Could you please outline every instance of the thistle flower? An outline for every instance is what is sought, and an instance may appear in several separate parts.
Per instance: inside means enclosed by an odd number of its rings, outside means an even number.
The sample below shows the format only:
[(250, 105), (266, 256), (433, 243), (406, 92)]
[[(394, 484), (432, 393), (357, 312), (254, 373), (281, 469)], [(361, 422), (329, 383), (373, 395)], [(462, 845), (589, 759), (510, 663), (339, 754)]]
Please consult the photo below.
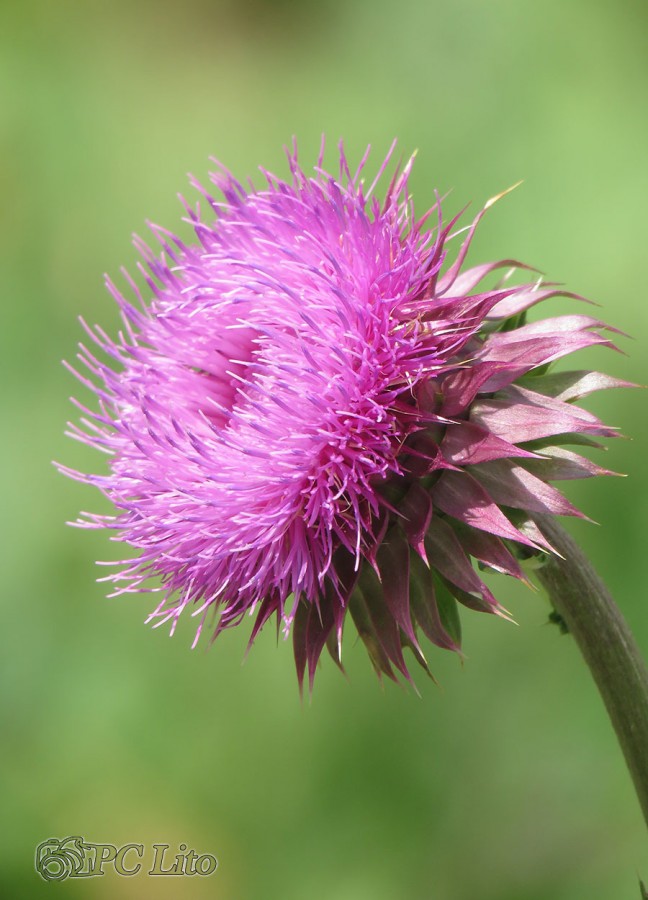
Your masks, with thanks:
[[(427, 669), (419, 635), (444, 649), (460, 650), (457, 602), (475, 610), (507, 615), (472, 563), (524, 580), (520, 557), (552, 549), (531, 515), (582, 515), (550, 482), (609, 473), (570, 448), (616, 432), (574, 403), (590, 392), (624, 383), (589, 370), (548, 373), (549, 364), (581, 348), (610, 344), (605, 324), (587, 315), (568, 315), (526, 323), (527, 310), (552, 296), (575, 296), (527, 274), (521, 284), (511, 284), (510, 273), (533, 271), (510, 258), (465, 269), (466, 253), (488, 202), (458, 243), (455, 218), (445, 223), (439, 200), (418, 220), (407, 188), (412, 161), (392, 177), (383, 202), (375, 198), (376, 183), (389, 165), (389, 154), (369, 188), (362, 179), (367, 153), (353, 175), (341, 148), (338, 176), (326, 173), (320, 160), (311, 176), (300, 168), (295, 150), (289, 156), (290, 182), (266, 172), (264, 189), (244, 188), (220, 165), (211, 176), (220, 200), (193, 181), (206, 202), (206, 213), (185, 204), (196, 240), (189, 244), (153, 225), (161, 254), (136, 239), (150, 300), (128, 279), (139, 305), (128, 302), (110, 280), (107, 286), (120, 307), (125, 330), (113, 341), (99, 327), (85, 328), (103, 359), (82, 345), (79, 358), (91, 377), (75, 372), (99, 400), (68, 433), (109, 454), (109, 473), (86, 475), (61, 467), (69, 475), (98, 487), (116, 506), (116, 516), (85, 514), (76, 525), (109, 529), (139, 553), (109, 577), (118, 593), (144, 591), (151, 575), (159, 578), (164, 598), (148, 619), (174, 627), (185, 608), (200, 618), (194, 646), (208, 617), (213, 636), (253, 615), (251, 641), (272, 616), (291, 633), (300, 685), (307, 669), (311, 685), (324, 646), (340, 666), (343, 625), (349, 613), (378, 673), (409, 678), (404, 647)], [(498, 269), (508, 274), (498, 286), (483, 286)], [(457, 244), (456, 256), (447, 263), (448, 248)]]

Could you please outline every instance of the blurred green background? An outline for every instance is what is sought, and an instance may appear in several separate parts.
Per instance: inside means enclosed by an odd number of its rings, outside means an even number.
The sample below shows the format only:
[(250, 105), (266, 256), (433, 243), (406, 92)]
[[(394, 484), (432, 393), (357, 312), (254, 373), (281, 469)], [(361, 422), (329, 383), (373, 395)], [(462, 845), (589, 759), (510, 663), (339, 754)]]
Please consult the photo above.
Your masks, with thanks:
[[(597, 350), (579, 361), (646, 384), (647, 8), (644, 2), (473, 0), (455, 2), (306, 0), (47, 2), (0, 3), (0, 233), (2, 245), (2, 477), (4, 578), (1, 890), (10, 897), (210, 897), (225, 900), (601, 900), (639, 898), (638, 874), (648, 881), (648, 854), (643, 823), (611, 728), (575, 646), (547, 622), (544, 598), (503, 581), (496, 588), (521, 627), (476, 614), (464, 615), (466, 662), (430, 648), (439, 687), (417, 678), (423, 695), (376, 683), (362, 645), (346, 640), (347, 681), (325, 660), (311, 701), (299, 702), (290, 647), (266, 631), (243, 666), (246, 632), (226, 633), (211, 650), (190, 651), (191, 622), (173, 638), (142, 625), (151, 603), (147, 596), (107, 601), (93, 561), (119, 553), (104, 537), (64, 527), (82, 509), (98, 510), (100, 497), (55, 473), (52, 458), (92, 471), (96, 455), (62, 437), (71, 394), (84, 395), (59, 362), (75, 357), (79, 315), (113, 329), (118, 319), (101, 277), (136, 262), (128, 237), (149, 219), (178, 228), (187, 170), (204, 179), (213, 153), (243, 179), (260, 164), (285, 174), (282, 146), (297, 134), (304, 166), (314, 161), (323, 131), (333, 145), (343, 136), (352, 160), (371, 142), (376, 163), (396, 135), (403, 153), (419, 150), (412, 184), (419, 211), (433, 201), (433, 188), (451, 192), (446, 211), (484, 200), (522, 178), (525, 184), (488, 214), (471, 258), (519, 257), (602, 304), (602, 317), (634, 336), (625, 357)], [(648, 429), (644, 394), (627, 391), (594, 398), (589, 406), (634, 440), (613, 442), (604, 463), (631, 476), (569, 487), (569, 496), (603, 527), (578, 522), (570, 529), (596, 562), (644, 648), (648, 649), (645, 566)], [(35, 845), (71, 833), (93, 841), (186, 844), (219, 857), (219, 870), (211, 878), (97, 878), (46, 885), (32, 870)]]

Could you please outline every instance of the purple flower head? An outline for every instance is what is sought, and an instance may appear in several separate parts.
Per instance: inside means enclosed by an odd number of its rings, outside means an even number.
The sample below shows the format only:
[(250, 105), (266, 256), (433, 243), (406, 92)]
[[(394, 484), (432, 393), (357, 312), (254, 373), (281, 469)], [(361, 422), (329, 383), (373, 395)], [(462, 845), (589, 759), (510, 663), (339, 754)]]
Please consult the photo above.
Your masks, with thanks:
[(407, 188), (411, 162), (394, 174), (382, 203), (373, 193), (390, 156), (369, 188), (362, 177), (367, 154), (353, 175), (341, 149), (338, 176), (325, 172), (321, 160), (309, 176), (289, 154), (290, 182), (264, 171), (264, 188), (244, 187), (220, 166), (211, 176), (220, 200), (194, 182), (206, 202), (205, 211), (186, 206), (196, 240), (188, 245), (160, 227), (151, 228), (162, 249), (158, 255), (138, 239), (150, 300), (129, 280), (139, 304), (131, 305), (109, 280), (108, 287), (121, 309), (125, 330), (113, 341), (99, 328), (86, 328), (102, 359), (82, 345), (79, 358), (91, 376), (76, 375), (97, 394), (99, 407), (71, 426), (71, 435), (108, 453), (109, 473), (86, 475), (61, 467), (70, 476), (97, 486), (116, 506), (116, 516), (87, 515), (76, 524), (112, 530), (139, 553), (111, 577), (118, 593), (144, 590), (150, 575), (159, 576), (164, 597), (149, 619), (174, 626), (185, 607), (200, 618), (195, 641), (209, 618), (213, 635), (253, 615), (252, 639), (272, 616), (292, 632), (300, 684), (307, 668), (311, 684), (324, 645), (340, 665), (343, 624), (349, 612), (379, 674), (408, 676), (404, 647), (427, 669), (419, 635), (444, 648), (459, 650), (457, 604), (506, 615), (472, 562), (523, 580), (520, 555), (551, 550), (531, 514), (581, 515), (550, 482), (609, 473), (567, 447), (616, 433), (574, 403), (589, 392), (623, 383), (588, 371), (547, 373), (549, 364), (573, 351), (608, 342), (602, 322), (582, 314), (525, 323), (529, 307), (564, 292), (539, 280), (482, 288), (495, 270), (529, 270), (510, 258), (466, 269), (463, 262), (483, 209), (471, 225), (451, 262), (446, 258), (457, 219), (444, 222), (439, 201), (418, 220)]

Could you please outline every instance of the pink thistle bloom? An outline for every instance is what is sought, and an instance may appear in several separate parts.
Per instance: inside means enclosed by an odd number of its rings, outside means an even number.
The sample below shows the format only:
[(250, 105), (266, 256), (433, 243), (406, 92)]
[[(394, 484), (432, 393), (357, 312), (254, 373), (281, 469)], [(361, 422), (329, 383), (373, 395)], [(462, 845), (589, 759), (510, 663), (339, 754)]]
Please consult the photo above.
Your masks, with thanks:
[(206, 200), (206, 212), (186, 206), (196, 239), (190, 246), (163, 229), (151, 226), (163, 250), (159, 256), (138, 239), (150, 301), (128, 280), (140, 304), (130, 304), (109, 280), (108, 287), (121, 309), (125, 331), (114, 341), (98, 327), (86, 329), (103, 359), (82, 345), (79, 357), (90, 376), (74, 373), (97, 394), (98, 403), (69, 434), (109, 454), (109, 474), (83, 474), (60, 467), (67, 474), (98, 487), (116, 507), (117, 516), (86, 515), (75, 524), (112, 530), (139, 553), (110, 578), (118, 593), (142, 591), (151, 574), (160, 578), (164, 597), (148, 619), (174, 627), (185, 607), (200, 619), (194, 646), (209, 616), (214, 635), (253, 614), (252, 637), (273, 616), (292, 632), (299, 683), (308, 669), (310, 684), (325, 645), (340, 666), (343, 624), (349, 612), (378, 672), (410, 678), (403, 651), (406, 646), (426, 669), (419, 634), (443, 648), (459, 650), (460, 638), (456, 601), (473, 609), (507, 615), (472, 563), (524, 580), (519, 557), (552, 549), (529, 514), (581, 515), (550, 482), (609, 473), (568, 447), (616, 433), (573, 402), (593, 391), (625, 383), (588, 370), (547, 374), (549, 364), (579, 349), (609, 342), (604, 324), (586, 315), (567, 315), (526, 324), (526, 310), (549, 297), (568, 294), (539, 279), (489, 288), (481, 286), (495, 270), (530, 270), (510, 258), (464, 269), (465, 256), (484, 209), (472, 223), (452, 263), (445, 259), (458, 216), (445, 224), (439, 201), (418, 220), (407, 188), (411, 162), (394, 174), (382, 204), (373, 193), (390, 160), (388, 156), (370, 188), (362, 179), (367, 154), (353, 175), (341, 149), (338, 177), (325, 172), (320, 161), (310, 177), (289, 154), (290, 182), (264, 171), (264, 189), (245, 188), (220, 166), (211, 176), (221, 200), (194, 183)]

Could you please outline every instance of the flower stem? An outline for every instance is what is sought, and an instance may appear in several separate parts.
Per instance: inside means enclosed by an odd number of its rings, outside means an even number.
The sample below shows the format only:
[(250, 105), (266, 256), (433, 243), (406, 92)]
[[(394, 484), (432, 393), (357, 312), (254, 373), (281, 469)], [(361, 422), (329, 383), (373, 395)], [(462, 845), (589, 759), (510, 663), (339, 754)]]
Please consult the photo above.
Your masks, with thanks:
[(565, 559), (553, 556), (534, 572), (546, 590), (555, 609), (576, 641), (590, 669), (606, 707), (625, 757), (647, 825), (648, 821), (648, 671), (639, 649), (627, 624), (605, 586), (576, 543), (552, 517), (535, 514), (534, 518), (552, 545)]

